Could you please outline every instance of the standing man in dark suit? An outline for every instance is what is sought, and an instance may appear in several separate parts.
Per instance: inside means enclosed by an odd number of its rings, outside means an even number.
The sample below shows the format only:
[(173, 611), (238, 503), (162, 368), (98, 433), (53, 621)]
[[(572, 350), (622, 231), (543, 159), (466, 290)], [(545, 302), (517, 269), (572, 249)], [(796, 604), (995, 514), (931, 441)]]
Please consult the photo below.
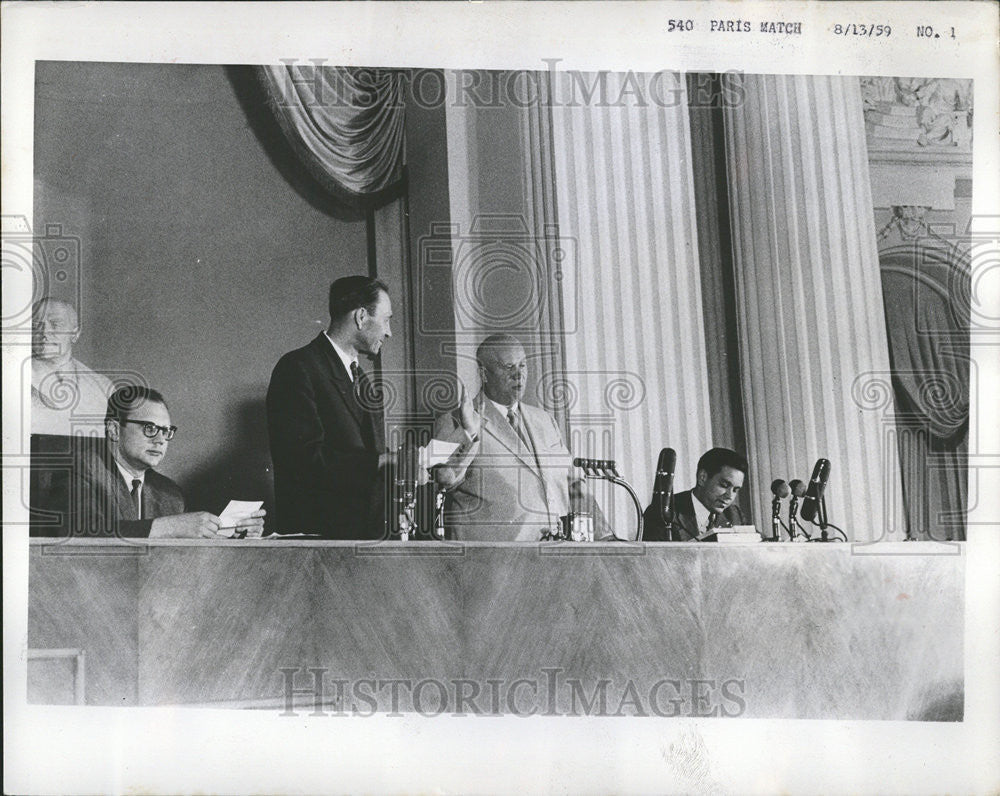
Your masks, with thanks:
[(644, 512), (644, 541), (717, 541), (717, 535), (710, 533), (711, 529), (744, 524), (741, 513), (734, 501), (742, 486), (748, 471), (748, 462), (743, 456), (727, 448), (713, 448), (704, 454), (697, 463), (696, 486), (690, 490), (674, 495), (674, 514), (671, 534), (667, 532), (655, 500)]
[[(103, 536), (165, 538), (216, 538), (220, 533), (221, 518), (207, 512), (186, 512), (183, 494), (177, 484), (152, 468), (161, 462), (176, 431), (162, 393), (145, 387), (127, 386), (114, 391), (107, 402), (104, 439), (76, 438), (71, 467), (54, 480), (52, 490), (42, 500), (45, 508), (59, 514), (63, 521), (57, 526), (33, 527), (32, 534), (40, 535)], [(240, 522), (240, 528), (259, 536), (263, 526), (263, 510)], [(231, 528), (221, 535), (230, 536)]]
[(315, 533), (330, 539), (378, 539), (385, 534), (385, 470), (394, 460), (394, 455), (386, 452), (382, 404), (368, 377), (358, 364), (359, 354), (376, 357), (389, 336), (392, 308), (386, 284), (362, 275), (335, 280), (329, 290), (330, 326), (307, 345), (284, 355), (273, 369), (266, 400), (270, 446), (274, 469), (278, 533)]

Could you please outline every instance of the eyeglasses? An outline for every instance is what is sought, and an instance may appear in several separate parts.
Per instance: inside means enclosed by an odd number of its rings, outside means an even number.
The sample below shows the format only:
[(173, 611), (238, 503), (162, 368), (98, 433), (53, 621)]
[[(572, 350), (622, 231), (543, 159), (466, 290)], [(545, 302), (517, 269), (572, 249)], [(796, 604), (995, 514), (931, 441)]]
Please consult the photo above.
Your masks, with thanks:
[(517, 373), (527, 373), (527, 365), (525, 361), (510, 363), (505, 363), (497, 360), (495, 363), (497, 369), (510, 375)]
[(169, 441), (173, 438), (177, 430), (177, 426), (161, 426), (148, 421), (134, 420), (124, 420), (123, 423), (130, 423), (141, 426), (144, 435), (148, 438), (155, 438), (158, 433), (162, 432), (165, 440)]

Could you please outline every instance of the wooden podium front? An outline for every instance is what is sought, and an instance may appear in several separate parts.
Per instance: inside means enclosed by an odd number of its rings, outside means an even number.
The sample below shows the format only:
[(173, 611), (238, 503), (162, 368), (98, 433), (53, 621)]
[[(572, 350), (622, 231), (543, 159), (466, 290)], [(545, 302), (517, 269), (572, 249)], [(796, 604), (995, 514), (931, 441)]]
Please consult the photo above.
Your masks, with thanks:
[(280, 540), (205, 541), (31, 540), (29, 581), (29, 702), (81, 701), (91, 705), (188, 705), (261, 708), (287, 712), (473, 714), (746, 716), (772, 718), (961, 720), (963, 713), (964, 545), (923, 542), (866, 545), (781, 543), (752, 545), (596, 543), (347, 543)]

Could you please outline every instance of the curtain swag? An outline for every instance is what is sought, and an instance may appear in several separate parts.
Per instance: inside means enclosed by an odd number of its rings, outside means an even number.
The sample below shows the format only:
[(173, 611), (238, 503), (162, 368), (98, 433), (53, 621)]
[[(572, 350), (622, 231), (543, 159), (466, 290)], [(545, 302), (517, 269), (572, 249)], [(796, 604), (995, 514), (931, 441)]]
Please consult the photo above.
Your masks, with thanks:
[(386, 203), (397, 196), (405, 178), (404, 159), (404, 75), (399, 71), (305, 65), (258, 66), (258, 76), (266, 92), (268, 104), (297, 156), (325, 189), (352, 206), (373, 207)]

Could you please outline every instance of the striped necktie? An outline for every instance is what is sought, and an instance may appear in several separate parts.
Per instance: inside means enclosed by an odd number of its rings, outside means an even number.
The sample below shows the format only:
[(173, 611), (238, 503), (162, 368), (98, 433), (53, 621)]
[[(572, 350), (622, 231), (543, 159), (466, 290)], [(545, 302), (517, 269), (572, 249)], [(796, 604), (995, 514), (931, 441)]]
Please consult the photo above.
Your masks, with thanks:
[(534, 453), (533, 449), (524, 431), (519, 414), (513, 408), (509, 408), (507, 414), (507, 419), (527, 451)]

